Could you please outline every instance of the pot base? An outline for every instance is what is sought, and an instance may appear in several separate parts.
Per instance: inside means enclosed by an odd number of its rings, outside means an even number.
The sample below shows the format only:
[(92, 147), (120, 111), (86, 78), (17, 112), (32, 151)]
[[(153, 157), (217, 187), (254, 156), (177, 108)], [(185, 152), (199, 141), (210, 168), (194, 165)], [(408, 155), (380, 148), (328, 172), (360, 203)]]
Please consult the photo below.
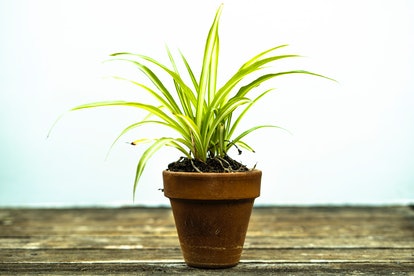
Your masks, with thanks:
[(176, 226), (184, 259), (187, 265), (194, 267), (205, 268), (223, 268), (235, 266), (239, 263), (250, 217), (254, 199), (234, 200), (206, 201), (201, 201), (174, 199), (170, 199)]

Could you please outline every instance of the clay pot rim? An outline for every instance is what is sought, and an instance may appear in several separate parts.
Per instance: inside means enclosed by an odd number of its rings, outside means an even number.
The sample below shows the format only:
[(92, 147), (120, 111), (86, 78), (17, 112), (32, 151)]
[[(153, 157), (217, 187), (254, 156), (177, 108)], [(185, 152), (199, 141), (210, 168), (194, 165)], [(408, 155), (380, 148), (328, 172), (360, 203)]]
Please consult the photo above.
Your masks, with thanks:
[(255, 174), (262, 173), (262, 171), (257, 169), (253, 169), (248, 171), (234, 172), (180, 172), (167, 170), (163, 170), (163, 173), (168, 173), (178, 175), (183, 174), (181, 175), (192, 176), (201, 176), (203, 175), (212, 177), (223, 176), (228, 176), (236, 174), (241, 175), (246, 174), (244, 175), (255, 173)]
[(250, 199), (258, 197), (260, 194), (260, 188), (262, 171), (258, 170), (254, 170), (246, 172), (224, 173), (209, 173), (187, 172), (177, 172), (163, 171), (164, 189), (164, 195), (169, 198), (201, 200), (216, 200), (239, 199)]

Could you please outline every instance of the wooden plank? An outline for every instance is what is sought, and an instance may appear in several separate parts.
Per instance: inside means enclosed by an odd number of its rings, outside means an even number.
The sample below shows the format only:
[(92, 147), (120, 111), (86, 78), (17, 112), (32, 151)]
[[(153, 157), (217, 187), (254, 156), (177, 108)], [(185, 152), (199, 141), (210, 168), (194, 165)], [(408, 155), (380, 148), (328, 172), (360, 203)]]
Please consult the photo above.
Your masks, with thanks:
[[(172, 215), (169, 209), (132, 208), (120, 209), (50, 209), (0, 210), (0, 218), (3, 222), (0, 236), (49, 235), (110, 235), (114, 233), (118, 235), (175, 235), (175, 228)], [(344, 235), (357, 232), (362, 236), (373, 235), (401, 236), (410, 234), (414, 231), (413, 212), (407, 212), (408, 208), (356, 208), (351, 211), (338, 208), (260, 208), (254, 209), (249, 228), (249, 236), (259, 235), (287, 237), (320, 236)]]
[(281, 265), (277, 263), (245, 263), (241, 262), (238, 266), (224, 270), (220, 269), (212, 270), (199, 269), (188, 267), (183, 263), (97, 263), (88, 264), (68, 263), (28, 264), (10, 264), (0, 267), (0, 273), (8, 275), (43, 275), (148, 275), (170, 275), (174, 274), (189, 275), (228, 275), (232, 276), (245, 275), (343, 275), (413, 275), (414, 268), (414, 264), (403, 264), (391, 263), (381, 264), (359, 263), (336, 263), (320, 264), (298, 263), (289, 263)]
[[(0, 248), (42, 248), (46, 246), (57, 246), (64, 249), (74, 245), (74, 248), (119, 247), (130, 248), (164, 246), (175, 246), (179, 243), (170, 209), (124, 209), (72, 209), (0, 210), (0, 218), (3, 222), (0, 229)], [(414, 241), (413, 212), (407, 212), (408, 208), (395, 208), (264, 208), (254, 209), (246, 241), (246, 247), (274, 248), (299, 247), (384, 247), (392, 246), (400, 248), (413, 248)]]
[[(170, 208), (137, 208), (116, 208), (54, 209), (0, 209), (0, 219), (2, 222), (2, 227), (13, 224), (23, 226), (29, 224), (35, 226), (41, 226), (44, 222), (48, 222), (51, 226), (58, 225), (75, 225), (94, 224), (107, 227), (113, 226), (115, 222), (120, 223), (125, 226), (134, 227), (137, 225), (164, 225), (173, 226), (173, 220)], [(319, 207), (303, 208), (298, 207), (254, 208), (251, 219), (252, 225), (259, 225), (263, 224), (268, 225), (273, 222), (277, 222), (281, 223), (286, 222), (314, 223), (319, 221), (334, 222), (360, 221), (362, 220), (366, 222), (370, 220), (375, 221), (394, 220), (399, 221), (413, 218), (413, 212), (407, 207), (367, 207), (363, 208), (359, 207), (343, 208), (338, 207), (324, 208)]]
[[(45, 249), (49, 248), (58, 249), (66, 249), (70, 248), (75, 249), (136, 249), (147, 248), (145, 249), (179, 247), (178, 235), (174, 234), (170, 236), (151, 236), (147, 235), (143, 236), (128, 236), (124, 235), (120, 236), (113, 235), (109, 236), (100, 235), (100, 236), (63, 235), (43, 236), (10, 237), (0, 238), (0, 249)], [(353, 236), (330, 237), (328, 240), (326, 237), (298, 237), (252, 236), (247, 236), (244, 246), (244, 248), (265, 248), (269, 249), (300, 248), (394, 248), (414, 248), (414, 242), (412, 237), (408, 236), (394, 236), (390, 237), (386, 236), (361, 236), (357, 234)]]
[(49, 235), (86, 235), (90, 234), (99, 235), (110, 235), (116, 233), (116, 235), (133, 235), (137, 233), (153, 235), (155, 234), (162, 235), (175, 234), (176, 232), (171, 210), (167, 208), (102, 208), (78, 209), (12, 209), (0, 210), (0, 221), (4, 221), (1, 226), (1, 236)]
[[(0, 264), (11, 263), (57, 263), (61, 262), (90, 263), (124, 263), (155, 262), (173, 262), (182, 261), (181, 251), (177, 248), (149, 249), (80, 249), (42, 249), (36, 250), (6, 249), (0, 250)], [(355, 248), (347, 249), (326, 249), (322, 248), (300, 249), (248, 249), (243, 250), (242, 260), (250, 262), (291, 263), (324, 263), (333, 262), (337, 263), (344, 262), (397, 263), (414, 263), (413, 249), (388, 249), (384, 248), (378, 249)]]

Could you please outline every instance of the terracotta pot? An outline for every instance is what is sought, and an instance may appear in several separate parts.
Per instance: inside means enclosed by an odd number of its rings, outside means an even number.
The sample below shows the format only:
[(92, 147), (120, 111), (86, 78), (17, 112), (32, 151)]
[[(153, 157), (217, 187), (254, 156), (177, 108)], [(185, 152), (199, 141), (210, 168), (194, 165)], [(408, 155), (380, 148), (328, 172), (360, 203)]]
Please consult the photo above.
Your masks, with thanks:
[(172, 209), (183, 255), (184, 259), (188, 266), (204, 268), (222, 268), (235, 266), (239, 263), (254, 201), (260, 194), (260, 188), (262, 171), (257, 170), (247, 172), (227, 173), (192, 173), (163, 171), (164, 195), (170, 199)]

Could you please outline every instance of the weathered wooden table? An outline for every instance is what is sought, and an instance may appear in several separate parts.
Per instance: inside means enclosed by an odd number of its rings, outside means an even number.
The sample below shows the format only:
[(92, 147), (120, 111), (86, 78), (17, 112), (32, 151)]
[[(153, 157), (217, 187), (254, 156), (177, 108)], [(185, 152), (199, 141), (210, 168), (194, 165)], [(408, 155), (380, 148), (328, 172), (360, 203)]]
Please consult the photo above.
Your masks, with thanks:
[(291, 208), (285, 207), (257, 208), (253, 211), (241, 263), (234, 268), (223, 270), (205, 270), (186, 267), (182, 259), (171, 210), (167, 208), (126, 208), (50, 209), (0, 209), (0, 274), (13, 275), (19, 274), (54, 275), (110, 275), (114, 274), (153, 275), (163, 274), (220, 275), (224, 273), (236, 275), (245, 274), (257, 275), (288, 274), (301, 275), (318, 274), (381, 274), (414, 275), (414, 210), (406, 206), (391, 207), (333, 207)]

